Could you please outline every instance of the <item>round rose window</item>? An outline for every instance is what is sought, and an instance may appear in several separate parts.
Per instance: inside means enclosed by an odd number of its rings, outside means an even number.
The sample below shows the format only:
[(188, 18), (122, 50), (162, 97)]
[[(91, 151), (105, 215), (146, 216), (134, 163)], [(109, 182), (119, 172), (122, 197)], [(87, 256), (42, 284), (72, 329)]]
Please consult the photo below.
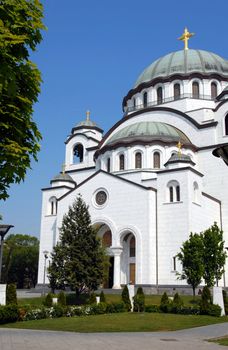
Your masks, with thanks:
[(100, 191), (96, 194), (95, 198), (97, 205), (102, 205), (106, 202), (107, 198), (107, 195), (105, 191)]

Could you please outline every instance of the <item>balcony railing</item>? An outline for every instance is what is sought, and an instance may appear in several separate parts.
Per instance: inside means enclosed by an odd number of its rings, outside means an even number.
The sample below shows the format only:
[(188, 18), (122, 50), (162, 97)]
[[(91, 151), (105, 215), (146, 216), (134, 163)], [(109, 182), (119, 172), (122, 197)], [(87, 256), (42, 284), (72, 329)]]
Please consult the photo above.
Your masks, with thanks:
[(215, 99), (208, 95), (195, 95), (190, 93), (186, 93), (178, 96), (174, 96), (169, 98), (166, 98), (159, 100), (148, 102), (145, 104), (135, 105), (137, 106), (124, 107), (124, 110), (125, 114), (129, 114), (128, 113), (146, 108), (155, 106), (170, 102), (184, 99), (188, 98), (190, 99), (205, 100), (209, 100), (213, 101)]

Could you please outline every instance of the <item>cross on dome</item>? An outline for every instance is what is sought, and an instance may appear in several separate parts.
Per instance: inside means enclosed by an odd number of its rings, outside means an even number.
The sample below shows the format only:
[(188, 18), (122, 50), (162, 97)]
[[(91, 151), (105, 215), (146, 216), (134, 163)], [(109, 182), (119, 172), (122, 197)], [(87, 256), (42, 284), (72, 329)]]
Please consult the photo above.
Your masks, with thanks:
[(184, 50), (188, 50), (188, 40), (194, 35), (196, 34), (194, 33), (190, 33), (187, 28), (186, 26), (184, 32), (181, 37), (178, 38), (178, 40), (180, 40), (184, 41)]
[(89, 121), (90, 119), (90, 115), (91, 113), (88, 109), (86, 112), (86, 120)]

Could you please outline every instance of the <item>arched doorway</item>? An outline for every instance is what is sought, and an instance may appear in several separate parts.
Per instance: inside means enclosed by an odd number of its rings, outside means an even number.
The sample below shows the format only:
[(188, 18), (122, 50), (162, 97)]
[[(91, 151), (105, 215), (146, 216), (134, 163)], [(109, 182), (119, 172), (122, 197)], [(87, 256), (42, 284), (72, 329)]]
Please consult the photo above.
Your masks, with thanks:
[(112, 233), (108, 225), (104, 224), (102, 224), (96, 225), (97, 233), (98, 237), (100, 237), (102, 245), (106, 250), (107, 255), (108, 257), (108, 261), (106, 275), (105, 279), (104, 279), (102, 287), (105, 288), (111, 288), (113, 287), (114, 279), (114, 256), (112, 251), (110, 248), (112, 245)]
[(133, 233), (132, 232), (128, 232), (123, 236), (122, 243), (123, 247), (122, 262), (121, 267), (122, 281), (126, 283), (123, 284), (136, 284), (136, 256), (137, 252), (136, 245), (136, 239)]

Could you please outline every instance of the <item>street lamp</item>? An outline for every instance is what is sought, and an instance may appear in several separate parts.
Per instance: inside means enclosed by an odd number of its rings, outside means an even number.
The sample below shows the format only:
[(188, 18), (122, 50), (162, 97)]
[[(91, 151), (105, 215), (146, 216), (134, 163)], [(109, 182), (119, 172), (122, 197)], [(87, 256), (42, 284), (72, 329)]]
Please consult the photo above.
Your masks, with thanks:
[(44, 252), (43, 250), (44, 258), (44, 267), (43, 282), (43, 289), (42, 294), (44, 297), (45, 293), (45, 285), (46, 269), (46, 260), (47, 262), (49, 252), (46, 250)]
[(226, 144), (224, 145), (219, 147), (214, 150), (213, 150), (212, 154), (217, 157), (221, 157), (224, 161), (226, 164), (227, 166), (228, 164), (228, 144)]
[(4, 238), (7, 233), (10, 229), (11, 228), (15, 226), (11, 225), (2, 225), (1, 223), (0, 228), (0, 242), (1, 246), (0, 251), (0, 284), (1, 282), (1, 276), (2, 266), (3, 250)]

